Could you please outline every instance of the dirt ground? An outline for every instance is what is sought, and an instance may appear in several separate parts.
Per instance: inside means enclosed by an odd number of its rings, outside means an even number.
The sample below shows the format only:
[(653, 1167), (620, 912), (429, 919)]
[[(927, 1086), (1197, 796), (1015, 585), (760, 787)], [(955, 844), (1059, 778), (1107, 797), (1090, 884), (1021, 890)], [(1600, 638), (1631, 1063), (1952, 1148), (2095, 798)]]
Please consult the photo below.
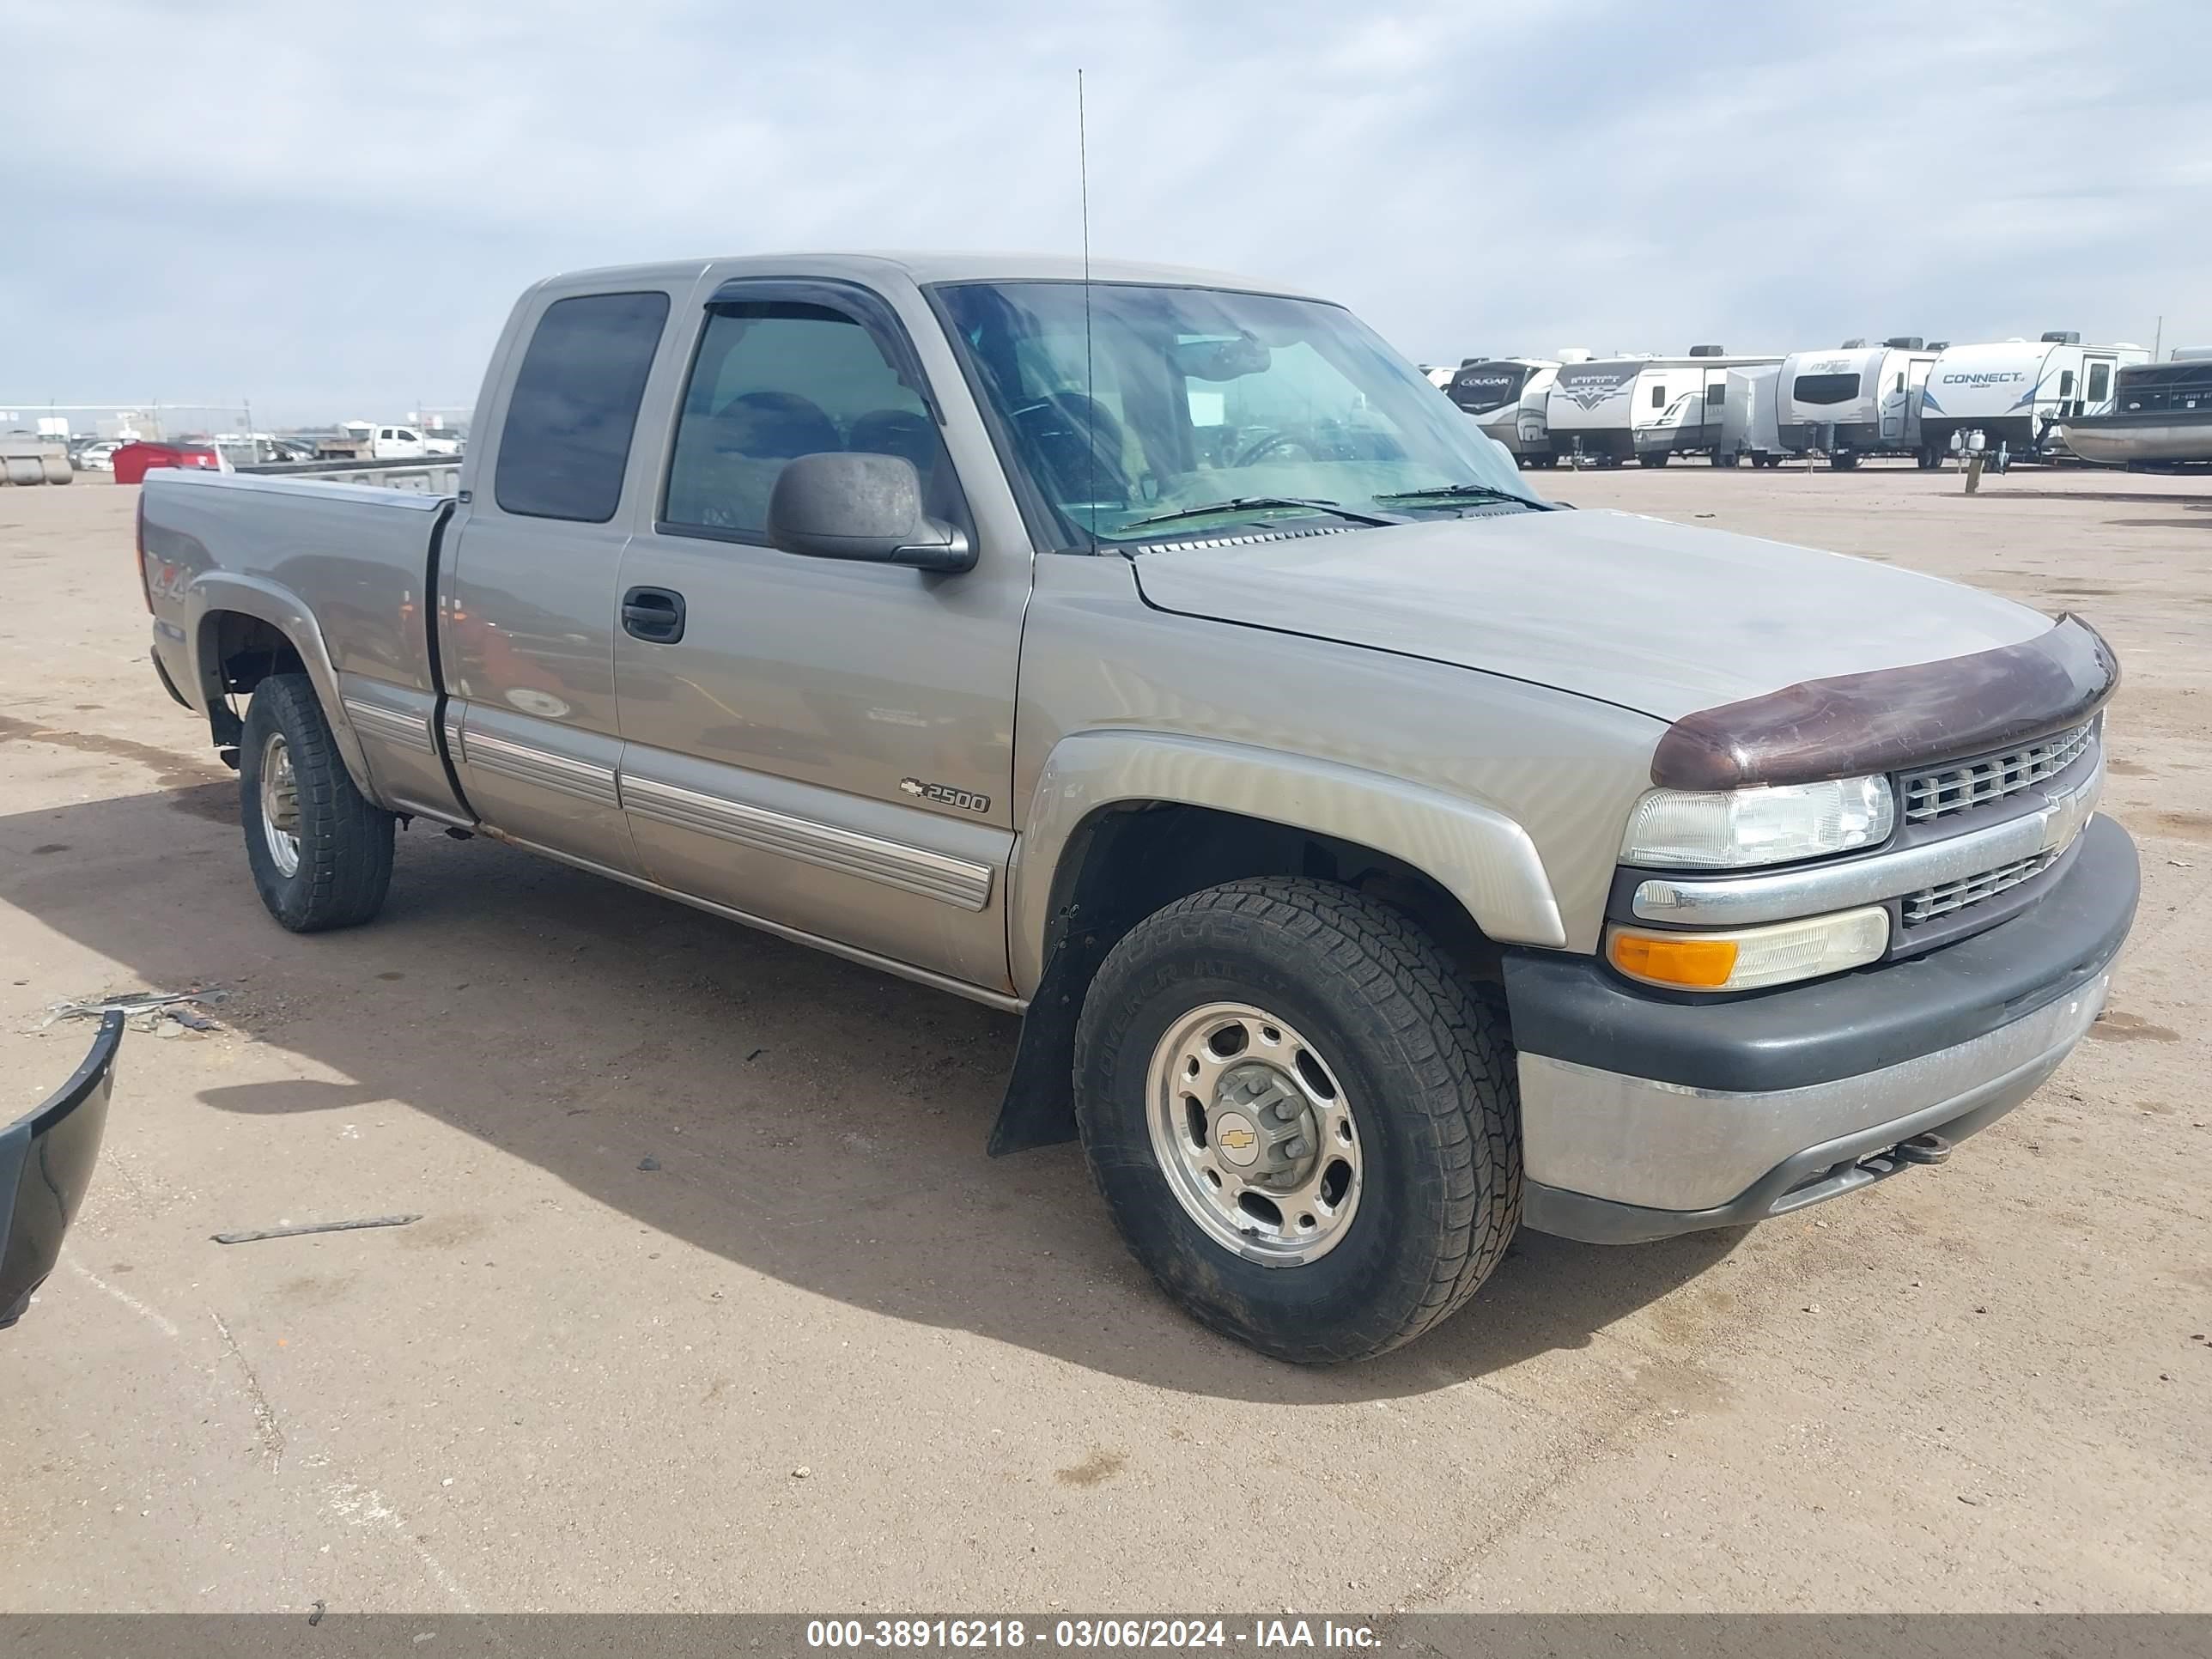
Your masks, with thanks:
[[(90, 1028), (40, 1024), (58, 1000), (137, 988), (218, 988), (220, 1032), (128, 1036), (99, 1179), (58, 1272), (0, 1350), (0, 1606), (7, 1609), (344, 1610), (2212, 1609), (2212, 1115), (2204, 987), (2212, 940), (2212, 496), (2202, 482), (2014, 471), (1966, 499), (1956, 471), (1731, 472), (1680, 466), (1547, 478), (1558, 496), (1841, 549), (1978, 583), (2106, 630), (2129, 676), (2112, 714), (2109, 807), (2140, 840), (2146, 896), (2106, 1019), (2054, 1081), (1948, 1164), (1759, 1229), (1613, 1251), (1527, 1235), (1479, 1299), (1429, 1339), (1368, 1366), (1309, 1374), (1260, 1359), (1182, 1319), (1122, 1253), (1071, 1148), (990, 1162), (981, 1150), (1016, 1033), (1012, 1020), (485, 842), (407, 834), (386, 913), (368, 929), (301, 939), (267, 921), (247, 880), (232, 778), (154, 681), (129, 544), (134, 490), (106, 484), (0, 490), (0, 1117), (22, 1110), (72, 1069)], [(412, 1227), (222, 1247), (216, 1231), (416, 1211)]]

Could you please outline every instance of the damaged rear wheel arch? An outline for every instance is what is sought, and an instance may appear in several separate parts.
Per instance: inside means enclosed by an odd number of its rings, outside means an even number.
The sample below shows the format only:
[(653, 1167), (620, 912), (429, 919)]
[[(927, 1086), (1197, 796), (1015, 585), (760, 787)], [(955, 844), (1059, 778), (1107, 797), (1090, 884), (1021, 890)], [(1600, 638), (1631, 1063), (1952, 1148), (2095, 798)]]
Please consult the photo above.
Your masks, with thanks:
[(250, 695), (263, 681), (275, 675), (306, 673), (307, 665), (299, 649), (280, 628), (264, 618), (238, 611), (213, 611), (200, 617), (198, 659), (204, 705), (208, 712), (211, 738), (219, 749), (234, 749), (240, 741), (243, 720), (230, 699), (241, 693)]

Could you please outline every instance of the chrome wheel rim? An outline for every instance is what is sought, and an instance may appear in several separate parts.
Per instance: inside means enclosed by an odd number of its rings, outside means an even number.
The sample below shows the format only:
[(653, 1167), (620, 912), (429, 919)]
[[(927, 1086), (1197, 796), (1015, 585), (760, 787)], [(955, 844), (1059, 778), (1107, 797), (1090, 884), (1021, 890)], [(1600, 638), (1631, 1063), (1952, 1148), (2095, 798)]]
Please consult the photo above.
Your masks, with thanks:
[(261, 755), (259, 802), (262, 835), (268, 852), (279, 873), (288, 878), (296, 873), (300, 864), (299, 811), (297, 787), (287, 741), (282, 734), (271, 734), (265, 743)]
[(1364, 1164), (1353, 1106), (1325, 1056), (1291, 1024), (1264, 1010), (1244, 1004), (1215, 1003), (1194, 1009), (1172, 1024), (1156, 1046), (1148, 1071), (1148, 1126), (1154, 1155), (1178, 1203), (1213, 1242), (1249, 1261), (1269, 1266), (1297, 1266), (1319, 1259), (1342, 1241), (1357, 1211)]

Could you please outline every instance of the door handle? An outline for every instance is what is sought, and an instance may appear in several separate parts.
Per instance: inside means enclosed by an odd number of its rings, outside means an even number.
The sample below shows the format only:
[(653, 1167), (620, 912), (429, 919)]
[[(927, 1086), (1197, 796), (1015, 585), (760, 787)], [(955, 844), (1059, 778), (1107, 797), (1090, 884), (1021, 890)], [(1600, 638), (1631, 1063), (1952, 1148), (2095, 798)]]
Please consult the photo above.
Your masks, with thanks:
[(683, 640), (687, 611), (684, 597), (672, 590), (639, 586), (624, 593), (621, 611), (623, 625), (626, 632), (641, 641), (654, 643), (675, 643)]

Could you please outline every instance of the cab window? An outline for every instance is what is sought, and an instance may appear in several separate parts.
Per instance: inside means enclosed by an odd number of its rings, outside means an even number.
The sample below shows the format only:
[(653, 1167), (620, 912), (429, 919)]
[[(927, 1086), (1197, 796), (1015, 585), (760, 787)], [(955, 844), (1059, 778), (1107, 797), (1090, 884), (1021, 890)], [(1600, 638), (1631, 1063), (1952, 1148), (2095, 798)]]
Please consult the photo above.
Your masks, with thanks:
[(951, 479), (938, 427), (918, 389), (908, 384), (866, 325), (833, 307), (796, 301), (749, 301), (714, 306), (709, 314), (683, 401), (666, 484), (662, 524), (750, 541), (763, 541), (768, 507), (776, 478), (790, 459), (820, 453), (867, 453), (903, 457), (916, 466), (928, 511), (947, 517)]
[(495, 499), (503, 513), (604, 524), (617, 507), (642, 392), (668, 315), (669, 298), (662, 292), (583, 295), (554, 302), (539, 320), (517, 373), (502, 431), (495, 470)]

